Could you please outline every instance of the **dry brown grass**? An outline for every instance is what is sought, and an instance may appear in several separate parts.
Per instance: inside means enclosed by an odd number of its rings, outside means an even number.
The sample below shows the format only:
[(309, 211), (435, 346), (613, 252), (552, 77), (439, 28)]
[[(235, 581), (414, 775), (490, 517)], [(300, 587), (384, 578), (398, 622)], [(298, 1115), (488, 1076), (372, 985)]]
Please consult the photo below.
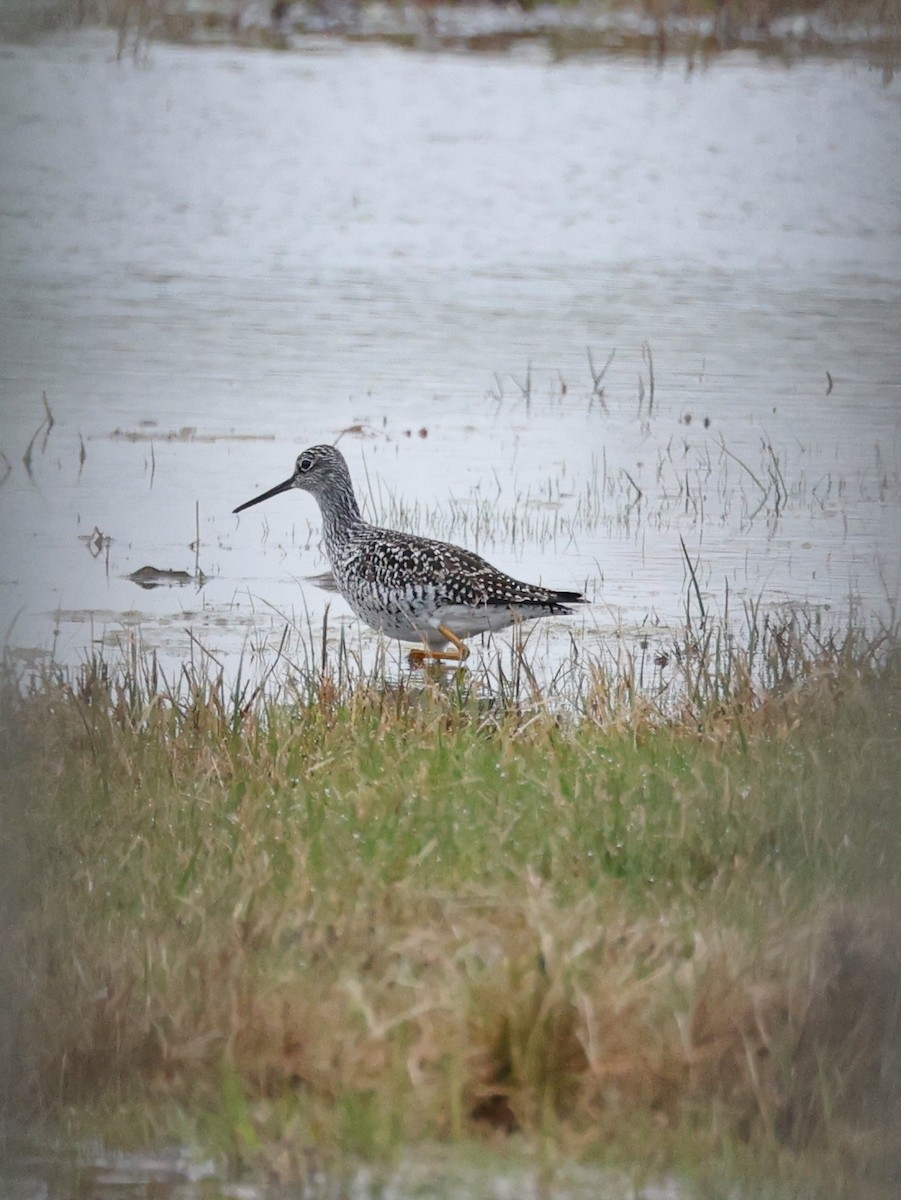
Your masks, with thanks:
[(75, 1108), (108, 1133), (129, 1112), (133, 1137), (170, 1136), (174, 1128), (283, 1180), (346, 1157), (390, 1158), (400, 1146), (432, 1141), (536, 1139), (563, 1154), (702, 1173), (727, 1160), (821, 1195), (888, 1195), (899, 1164), (901, 959), (897, 792), (901, 696), (892, 651), (876, 661), (834, 657), (793, 667), (776, 690), (721, 689), (674, 721), (631, 700), (606, 724), (589, 708), (579, 719), (427, 683), (422, 689), (337, 683), (338, 672), (293, 682), (294, 704), (285, 707), (194, 678), (177, 692), (134, 664), (125, 675), (95, 666), (74, 681), (46, 680), (29, 695), (6, 685), (1, 763), (4, 868), (3, 959), (18, 1038), (6, 1062), (20, 1086), (15, 1102), (51, 1116)]

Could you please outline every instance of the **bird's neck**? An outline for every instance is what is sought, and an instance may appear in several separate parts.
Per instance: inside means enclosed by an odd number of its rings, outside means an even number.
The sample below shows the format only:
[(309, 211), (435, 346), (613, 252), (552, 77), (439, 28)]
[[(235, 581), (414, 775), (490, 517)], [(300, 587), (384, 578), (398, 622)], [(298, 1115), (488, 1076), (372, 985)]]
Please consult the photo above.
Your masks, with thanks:
[(330, 555), (333, 548), (341, 546), (355, 530), (364, 524), (352, 487), (318, 498), (323, 522), (323, 534), (327, 549)]

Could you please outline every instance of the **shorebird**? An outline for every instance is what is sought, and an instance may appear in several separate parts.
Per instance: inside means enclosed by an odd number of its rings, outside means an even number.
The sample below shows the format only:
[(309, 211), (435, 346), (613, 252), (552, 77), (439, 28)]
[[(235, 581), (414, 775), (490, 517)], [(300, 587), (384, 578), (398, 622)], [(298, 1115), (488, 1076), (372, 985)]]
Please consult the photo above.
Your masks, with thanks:
[(404, 532), (375, 527), (362, 518), (346, 462), (341, 452), (331, 445), (317, 445), (303, 451), (297, 458), (292, 477), (232, 510), (236, 513), (295, 488), (312, 493), (318, 503), (323, 521), (324, 541), (336, 588), (356, 615), (373, 628), (399, 641), (421, 643), (422, 648), (410, 651), (410, 662), (420, 666), (427, 660), (464, 661), (470, 653), (463, 640), (477, 634), (501, 630), (516, 621), (573, 612), (568, 606), (585, 601), (579, 592), (551, 589), (514, 580), (468, 549)]

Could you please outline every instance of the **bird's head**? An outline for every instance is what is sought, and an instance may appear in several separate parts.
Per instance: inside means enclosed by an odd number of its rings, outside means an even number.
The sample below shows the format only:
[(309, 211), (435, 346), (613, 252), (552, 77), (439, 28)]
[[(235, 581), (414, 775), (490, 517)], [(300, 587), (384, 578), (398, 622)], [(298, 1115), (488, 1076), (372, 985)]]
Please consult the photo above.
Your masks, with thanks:
[(291, 477), (233, 510), (237, 513), (291, 489), (296, 488), (310, 492), (319, 499), (341, 493), (351, 488), (350, 477), (345, 459), (338, 449), (329, 445), (317, 445), (304, 450), (296, 459), (294, 471)]

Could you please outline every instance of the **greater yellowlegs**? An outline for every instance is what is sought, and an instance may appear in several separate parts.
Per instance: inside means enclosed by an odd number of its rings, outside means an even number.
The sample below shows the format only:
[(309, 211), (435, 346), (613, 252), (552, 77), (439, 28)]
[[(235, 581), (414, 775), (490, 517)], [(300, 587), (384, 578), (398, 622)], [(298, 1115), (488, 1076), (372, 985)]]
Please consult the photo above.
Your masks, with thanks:
[(357, 616), (373, 628), (401, 641), (421, 643), (425, 648), (411, 651), (410, 660), (417, 665), (428, 659), (463, 661), (470, 653), (462, 640), (476, 634), (501, 630), (517, 620), (572, 613), (569, 604), (584, 602), (579, 592), (555, 590), (518, 581), (498, 570), (476, 554), (458, 546), (402, 532), (375, 527), (362, 519), (345, 459), (333, 445), (317, 445), (299, 454), (292, 477), (233, 510), (237, 513), (295, 487), (313, 494), (321, 511), (326, 551), (337, 589)]

